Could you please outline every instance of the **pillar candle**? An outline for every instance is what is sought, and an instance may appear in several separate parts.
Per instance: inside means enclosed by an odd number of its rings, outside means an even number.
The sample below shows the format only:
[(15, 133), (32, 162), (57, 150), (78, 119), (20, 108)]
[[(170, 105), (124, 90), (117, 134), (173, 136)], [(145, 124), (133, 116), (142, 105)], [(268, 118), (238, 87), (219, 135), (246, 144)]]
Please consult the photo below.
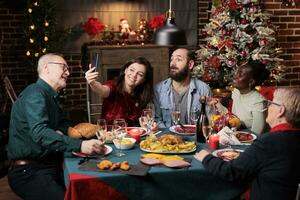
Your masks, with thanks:
[(129, 131), (129, 136), (132, 138), (136, 139), (136, 144), (138, 144), (140, 139), (140, 137), (142, 133), (141, 131), (131, 131), (130, 133)]
[(219, 147), (219, 135), (215, 134), (213, 134), (209, 136), (208, 148), (209, 147), (211, 149), (218, 149)]

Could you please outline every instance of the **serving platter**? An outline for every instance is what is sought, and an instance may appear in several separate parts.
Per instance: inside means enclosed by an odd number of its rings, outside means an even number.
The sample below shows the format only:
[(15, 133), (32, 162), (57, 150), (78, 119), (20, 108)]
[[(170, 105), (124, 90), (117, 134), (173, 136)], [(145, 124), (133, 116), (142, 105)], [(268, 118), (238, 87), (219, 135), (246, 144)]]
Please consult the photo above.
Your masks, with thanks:
[(186, 151), (163, 151), (153, 150), (147, 149), (140, 147), (141, 150), (148, 153), (152, 153), (167, 154), (186, 154), (191, 153), (196, 151), (196, 145), (193, 149)]
[(111, 147), (107, 145), (105, 145), (106, 149), (105, 153), (102, 155), (88, 155), (84, 153), (80, 152), (72, 152), (73, 155), (78, 157), (85, 158), (96, 158), (100, 156), (104, 156), (108, 155), (113, 151), (112, 147)]
[(195, 135), (196, 131), (196, 126), (194, 125), (182, 125), (185, 127), (183, 128), (179, 125), (175, 125), (173, 126), (172, 126), (168, 129), (171, 131), (179, 135), (187, 136), (188, 135)]

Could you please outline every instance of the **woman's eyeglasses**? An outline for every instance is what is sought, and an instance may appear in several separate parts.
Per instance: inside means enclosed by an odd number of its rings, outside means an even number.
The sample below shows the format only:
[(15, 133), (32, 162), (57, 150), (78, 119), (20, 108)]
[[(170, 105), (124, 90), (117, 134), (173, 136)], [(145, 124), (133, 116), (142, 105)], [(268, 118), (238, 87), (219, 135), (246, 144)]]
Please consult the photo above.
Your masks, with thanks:
[(63, 71), (65, 72), (70, 70), (70, 68), (67, 64), (58, 62), (48, 62), (48, 64), (54, 64), (61, 65), (63, 67)]

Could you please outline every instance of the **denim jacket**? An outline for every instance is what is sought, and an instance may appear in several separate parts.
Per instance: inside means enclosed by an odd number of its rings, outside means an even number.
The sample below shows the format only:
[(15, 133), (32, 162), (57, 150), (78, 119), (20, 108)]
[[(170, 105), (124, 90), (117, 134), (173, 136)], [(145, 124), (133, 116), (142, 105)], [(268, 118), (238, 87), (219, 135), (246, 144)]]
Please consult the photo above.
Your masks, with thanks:
[[(160, 128), (166, 128), (171, 126), (171, 110), (173, 103), (173, 95), (171, 87), (172, 80), (169, 78), (157, 84), (154, 91), (155, 92), (154, 97), (155, 113), (155, 120)], [(187, 108), (188, 120), (189, 118), (189, 114), (192, 108), (197, 107), (200, 111), (201, 107), (199, 100), (200, 96), (211, 96), (211, 91), (209, 86), (205, 83), (197, 79), (193, 78), (191, 78), (189, 89), (189, 93), (187, 99)]]

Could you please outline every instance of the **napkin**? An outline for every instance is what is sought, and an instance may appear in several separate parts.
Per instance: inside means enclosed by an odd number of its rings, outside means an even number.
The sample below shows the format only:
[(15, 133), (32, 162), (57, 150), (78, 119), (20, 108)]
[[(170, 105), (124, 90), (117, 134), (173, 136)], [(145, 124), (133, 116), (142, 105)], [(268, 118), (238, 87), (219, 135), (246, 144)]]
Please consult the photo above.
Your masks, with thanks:
[(240, 142), (235, 135), (235, 133), (227, 126), (224, 127), (224, 128), (217, 133), (220, 137), (220, 143), (223, 145), (242, 145), (244, 144)]

